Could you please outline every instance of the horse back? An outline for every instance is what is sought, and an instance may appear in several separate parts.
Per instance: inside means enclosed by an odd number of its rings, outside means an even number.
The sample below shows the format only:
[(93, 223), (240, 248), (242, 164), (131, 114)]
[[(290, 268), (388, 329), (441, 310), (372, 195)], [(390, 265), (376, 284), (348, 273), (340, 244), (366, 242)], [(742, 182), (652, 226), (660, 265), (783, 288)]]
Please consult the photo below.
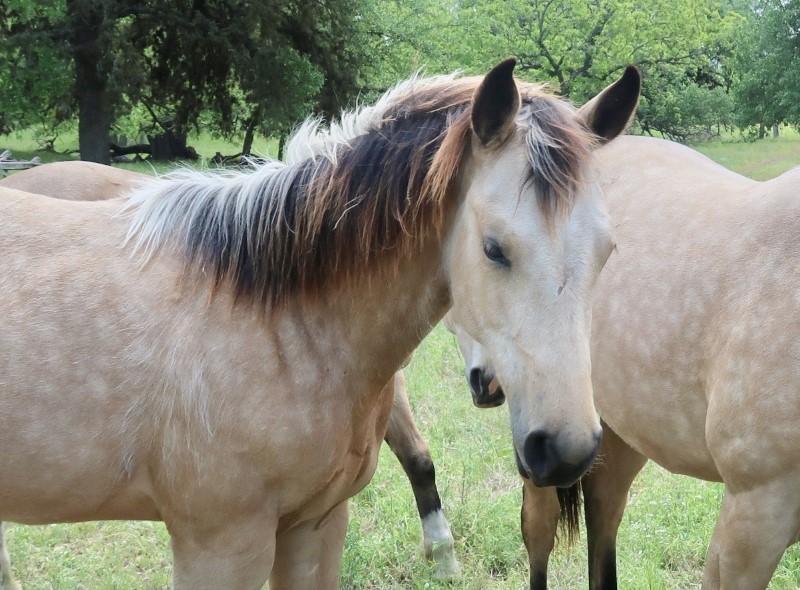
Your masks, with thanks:
[(0, 181), (0, 187), (10, 188), (66, 200), (80, 200), (84, 201), (103, 200), (118, 197), (147, 179), (146, 175), (118, 168), (90, 162), (78, 161), (65, 161), (46, 164), (16, 173)]

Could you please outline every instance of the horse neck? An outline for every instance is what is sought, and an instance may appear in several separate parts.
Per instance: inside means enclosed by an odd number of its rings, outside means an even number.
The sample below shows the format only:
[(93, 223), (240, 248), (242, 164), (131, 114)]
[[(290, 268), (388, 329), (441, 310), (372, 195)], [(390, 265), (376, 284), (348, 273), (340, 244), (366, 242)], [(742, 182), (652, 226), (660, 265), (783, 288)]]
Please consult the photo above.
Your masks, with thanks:
[(441, 318), (449, 307), (449, 290), (441, 269), (442, 247), (438, 239), (432, 237), (420, 252), (402, 261), (396, 269), (384, 269), (368, 278), (340, 288), (334, 293), (323, 294), (317, 303), (310, 303), (302, 313), (306, 316), (313, 308), (333, 340), (338, 342), (337, 349), (343, 352), (335, 360), (342, 373), (354, 376), (368, 384), (369, 391), (380, 390)]

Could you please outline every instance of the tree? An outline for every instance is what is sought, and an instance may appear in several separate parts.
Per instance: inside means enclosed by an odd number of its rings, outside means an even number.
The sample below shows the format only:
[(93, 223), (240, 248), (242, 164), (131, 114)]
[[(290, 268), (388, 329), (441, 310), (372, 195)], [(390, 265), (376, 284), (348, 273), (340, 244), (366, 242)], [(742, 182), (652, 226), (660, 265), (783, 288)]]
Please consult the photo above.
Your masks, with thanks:
[[(4, 90), (0, 95), (0, 132), (8, 133), (16, 129), (38, 124), (50, 128), (56, 127), (69, 118), (72, 107), (70, 93), (74, 72), (72, 65), (65, 65), (60, 54), (60, 49), (52, 37), (44, 33), (65, 17), (64, 6), (57, 6), (45, 3), (35, 3), (28, 0), (7, 0), (0, 5), (0, 84)], [(16, 42), (9, 42), (12, 35)]]
[[(516, 55), (520, 61), (518, 71), (524, 76), (553, 83), (558, 91), (578, 103), (586, 101), (631, 63), (640, 67), (644, 74), (643, 92), (647, 98), (640, 107), (639, 117), (648, 119), (650, 129), (667, 130), (655, 111), (670, 112), (673, 131), (679, 128), (674, 117), (685, 117), (684, 109), (693, 109), (695, 105), (682, 101), (695, 100), (700, 97), (724, 111), (726, 107), (719, 100), (725, 92), (715, 91), (723, 71), (706, 79), (702, 77), (721, 67), (719, 59), (723, 41), (738, 18), (734, 12), (710, 0), (496, 0), (490, 1), (464, 0), (459, 11), (461, 19), (470, 22), (469, 30), (481, 37), (480, 46), (489, 49), (484, 54), (495, 60), (507, 55)], [(688, 95), (661, 92), (667, 79), (671, 88), (683, 89)]]
[[(109, 160), (109, 131), (114, 121), (142, 101), (154, 112), (169, 112), (173, 129), (182, 133), (209, 110), (222, 132), (236, 127), (235, 108), (245, 102), (245, 119), (252, 130), (264, 120), (284, 120), (296, 114), (297, 107), (312, 104), (321, 112), (330, 113), (357, 91), (359, 51), (351, 23), (359, 5), (356, 0), (318, 0), (314, 3), (271, 0), (67, 0), (60, 1), (6, 0), (0, 8), (1, 55), (14, 57), (0, 65), (0, 80), (11, 80), (19, 71), (18, 63), (23, 60), (28, 71), (23, 77), (28, 88), (54, 97), (62, 119), (78, 116), (81, 158), (104, 162)], [(0, 102), (1, 119), (7, 129), (30, 122), (30, 118), (18, 116), (24, 111), (17, 98)], [(49, 56), (51, 69), (59, 73), (59, 85), (49, 92), (30, 83), (48, 73), (38, 68), (43, 55)], [(53, 100), (41, 95), (34, 98), (37, 108)]]
[(755, 126), (759, 136), (763, 136), (766, 127), (783, 123), (800, 125), (800, 0), (756, 0), (752, 2), (746, 25), (741, 28), (736, 54), (737, 76), (733, 89), (737, 105), (736, 115), (738, 124), (743, 127)]

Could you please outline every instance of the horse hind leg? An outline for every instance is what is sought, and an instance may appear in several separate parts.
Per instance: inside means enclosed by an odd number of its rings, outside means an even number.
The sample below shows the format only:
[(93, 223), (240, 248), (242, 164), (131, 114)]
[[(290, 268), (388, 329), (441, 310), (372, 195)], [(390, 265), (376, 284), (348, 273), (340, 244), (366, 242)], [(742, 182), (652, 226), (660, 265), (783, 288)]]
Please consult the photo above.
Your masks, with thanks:
[(410, 407), (403, 373), (399, 371), (393, 378), (394, 393), (393, 404), (385, 436), (385, 440), (401, 464), (411, 484), (422, 525), (424, 551), (426, 558), (433, 560), (437, 568), (436, 576), (441, 579), (454, 577), (460, 574), (460, 567), (456, 558), (454, 548), (454, 541), (449, 524), (444, 514), (441, 501), (435, 481), (435, 468), (427, 445), (416, 425)]
[(4, 526), (2, 522), (0, 522), (0, 590), (22, 590), (18, 583), (14, 581), (11, 572), (11, 567), (9, 555), (6, 548), (4, 530)]

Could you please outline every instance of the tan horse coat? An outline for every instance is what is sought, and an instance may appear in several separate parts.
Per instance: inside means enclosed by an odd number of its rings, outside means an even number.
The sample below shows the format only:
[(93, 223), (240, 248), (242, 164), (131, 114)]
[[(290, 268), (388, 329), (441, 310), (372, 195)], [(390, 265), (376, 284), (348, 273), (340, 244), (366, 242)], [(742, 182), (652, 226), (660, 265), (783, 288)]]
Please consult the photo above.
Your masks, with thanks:
[[(766, 182), (756, 182), (728, 171), (688, 148), (651, 139), (628, 138), (597, 153), (600, 164), (614, 164), (604, 175), (609, 207), (615, 222), (619, 245), (597, 287), (594, 318), (593, 373), (598, 408), (605, 422), (633, 448), (673, 472), (725, 482), (725, 499), (709, 551), (704, 578), (704, 588), (765, 588), (784, 549), (800, 535), (800, 313), (800, 274), (796, 271), (800, 253), (800, 170)], [(645, 187), (647, 198), (628, 199)]]
[[(551, 445), (542, 450), (524, 448), (532, 470), (554, 482), (574, 480), (596, 451), (598, 427), (588, 378), (588, 294), (611, 246), (607, 219), (594, 185), (579, 182), (590, 146), (581, 118), (608, 131), (608, 113), (625, 125), (638, 98), (638, 74), (583, 116), (525, 86), (522, 98), (511, 74), (514, 62), (503, 62), (483, 80), (436, 81), (422, 91), (389, 95), (379, 108), (364, 111), (368, 124), (349, 142), (333, 142), (328, 156), (312, 155), (299, 165), (271, 164), (258, 174), (223, 181), (193, 175), (161, 182), (139, 193), (133, 223), (115, 202), (70, 202), (3, 189), (0, 246), (0, 518), (29, 523), (121, 518), (164, 520), (172, 538), (175, 588), (258, 588), (269, 578), (272, 588), (335, 588), (346, 525), (346, 499), (365, 485), (374, 469), (392, 399), (383, 386), (449, 305), (471, 329), (491, 339), (495, 358), (502, 359), (510, 402), (517, 403), (512, 431), (521, 447), (530, 435)], [(542, 254), (533, 260), (518, 256), (509, 271), (496, 244), (480, 247), (485, 229), (513, 228), (513, 233), (497, 236), (508, 253), (526, 251), (521, 244), (536, 242)], [(545, 333), (509, 332), (502, 317), (523, 307), (525, 317), (548, 317), (556, 309)], [(361, 154), (381, 150), (388, 160), (401, 166), (409, 183), (392, 184), (388, 166), (359, 167)], [(386, 184), (376, 197), (396, 199), (382, 210), (383, 200), (364, 200), (354, 175), (368, 173)], [(527, 403), (558, 387), (573, 403), (551, 402), (548, 414), (533, 413)], [(302, 241), (296, 242), (297, 228), (319, 228), (297, 239), (332, 239), (334, 251), (317, 247), (311, 260)], [(539, 140), (540, 125), (558, 135), (558, 154), (545, 151)], [(490, 268), (502, 280), (475, 284), (474, 265)], [(265, 258), (231, 258), (231, 247), (259, 248)], [(568, 298), (555, 289), (565, 269), (574, 269)], [(551, 372), (551, 362), (560, 356), (571, 371)], [(251, 278), (249, 265), (265, 265), (269, 273)], [(391, 161), (398, 144), (414, 158)], [(242, 227), (265, 242), (243, 240)], [(536, 302), (524, 302), (519, 293), (538, 293)], [(250, 214), (258, 207), (274, 224)], [(554, 168), (532, 169), (533, 162), (554, 164)], [(131, 256), (131, 234), (141, 258)], [(434, 163), (414, 149), (429, 149)], [(523, 375), (537, 373), (535, 386)], [(431, 124), (413, 127), (422, 116)]]
[[(437, 566), (437, 576), (441, 578), (453, 577), (461, 571), (455, 555), (454, 540), (443, 510), (435, 480), (435, 471), (427, 444), (418, 429), (411, 411), (403, 371), (398, 371), (386, 387), (391, 389), (392, 407), (386, 430), (385, 439), (407, 473), (416, 498), (422, 526), (422, 540), (425, 557), (434, 560)], [(55, 198), (71, 200), (98, 200), (122, 197), (149, 180), (149, 176), (119, 168), (81, 161), (70, 161), (46, 164), (0, 180), (0, 186), (14, 188)], [(3, 535), (0, 527), (0, 567), (0, 572), (10, 572), (7, 556), (4, 563)]]
[[(591, 589), (608, 590), (617, 587), (614, 542), (632, 481), (649, 457), (672, 472), (726, 484), (723, 505), (708, 551), (703, 578), (704, 590), (753, 590), (766, 587), (785, 549), (800, 538), (800, 285), (797, 263), (800, 257), (800, 168), (769, 181), (757, 182), (735, 174), (685, 146), (651, 138), (625, 136), (596, 152), (600, 179), (615, 226), (617, 249), (601, 274), (595, 293), (592, 340), (593, 378), (596, 405), (605, 424), (600, 461), (582, 481), (585, 498)], [(555, 491), (524, 484), (523, 533), (529, 553), (532, 589), (543, 590), (559, 512)]]
[(0, 180), (0, 186), (69, 200), (104, 200), (117, 197), (123, 192), (135, 187), (140, 181), (148, 179), (146, 175), (122, 169), (89, 162), (77, 161), (52, 162), (51, 163), (18, 172)]

